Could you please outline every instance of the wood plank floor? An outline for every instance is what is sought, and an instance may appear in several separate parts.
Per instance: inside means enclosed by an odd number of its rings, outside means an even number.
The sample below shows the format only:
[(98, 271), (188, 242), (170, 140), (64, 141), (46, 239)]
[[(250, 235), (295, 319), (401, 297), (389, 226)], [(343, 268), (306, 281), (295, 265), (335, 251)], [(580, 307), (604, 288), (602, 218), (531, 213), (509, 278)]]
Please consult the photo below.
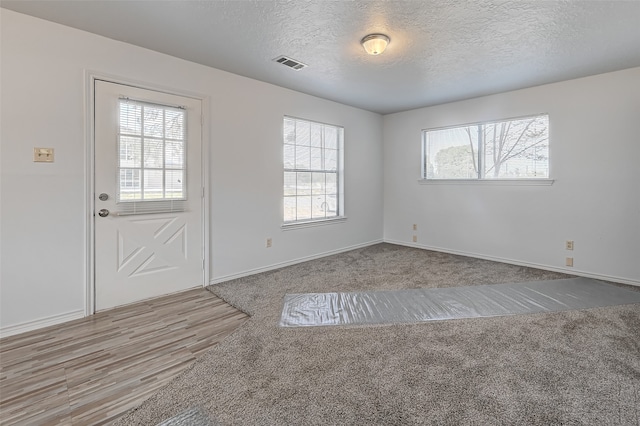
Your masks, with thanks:
[(0, 339), (0, 425), (26, 424), (50, 425), (57, 424), (97, 425), (110, 422), (141, 403), (195, 361), (197, 357), (218, 343), (246, 321), (248, 316), (234, 308), (204, 289), (196, 289), (102, 312), (86, 318), (18, 335)]

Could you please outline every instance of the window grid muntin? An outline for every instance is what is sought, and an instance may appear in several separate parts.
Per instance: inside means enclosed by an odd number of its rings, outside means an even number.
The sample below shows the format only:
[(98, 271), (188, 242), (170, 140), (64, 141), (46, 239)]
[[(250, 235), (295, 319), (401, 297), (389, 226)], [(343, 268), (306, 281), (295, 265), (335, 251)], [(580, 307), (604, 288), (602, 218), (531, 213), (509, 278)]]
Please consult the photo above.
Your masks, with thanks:
[[(284, 223), (289, 224), (299, 222), (306, 222), (338, 218), (341, 214), (340, 196), (341, 162), (341, 148), (343, 141), (343, 128), (338, 126), (285, 116), (283, 128), (284, 155), (284, 184), (283, 207)], [(308, 148), (321, 148), (320, 168), (311, 168), (313, 161), (310, 149), (307, 164), (308, 168), (298, 168), (298, 147)], [(319, 127), (320, 131), (319, 146), (314, 144), (311, 129), (309, 133), (308, 143), (298, 143), (298, 126)], [(300, 181), (301, 175), (310, 175), (310, 185), (302, 190), (309, 193), (300, 194)], [(322, 176), (324, 191), (317, 191), (314, 187), (314, 174), (318, 178)], [(326, 135), (328, 129), (335, 134), (335, 140), (330, 142), (336, 148), (327, 148), (328, 143)], [(308, 205), (309, 210), (307, 214), (300, 214), (300, 201)], [(293, 139), (288, 139), (287, 125), (293, 123)], [(327, 152), (336, 155), (327, 169)], [(290, 209), (295, 212), (295, 218), (287, 219), (287, 213)], [(328, 189), (327, 180), (328, 176), (333, 176), (331, 186), (332, 192)], [(295, 177), (294, 184), (287, 187), (288, 177)], [(287, 162), (287, 150), (291, 151), (293, 148), (293, 155), (288, 156), (293, 162)], [(323, 214), (317, 213), (319, 210), (323, 210)], [(286, 167), (292, 163), (294, 167)], [(314, 207), (320, 207), (317, 211)]]
[[(433, 180), (458, 180), (471, 179), (480, 180), (539, 179), (548, 179), (551, 175), (549, 139), (549, 132), (550, 122), (548, 113), (537, 114), (480, 122), (426, 129), (422, 129), (422, 150), (421, 173), (422, 179)], [(518, 177), (486, 177), (484, 163), (486, 160), (486, 153), (483, 152), (484, 148), (475, 150), (472, 160), (477, 172), (476, 176), (467, 178), (453, 177), (447, 177), (441, 178), (428, 176), (429, 171), (430, 147), (428, 139), (431, 132), (441, 131), (455, 129), (462, 129), (482, 126), (485, 128), (489, 126), (504, 123), (509, 123), (527, 120), (535, 120), (541, 118), (546, 119), (546, 167), (542, 170), (546, 170), (546, 175), (541, 175)], [(476, 140), (476, 148), (480, 148), (480, 141)], [(482, 152), (483, 156), (479, 156)]]
[[(120, 98), (118, 106), (118, 140), (117, 149), (118, 153), (117, 194), (116, 200), (118, 203), (172, 201), (187, 200), (187, 184), (186, 179), (187, 123), (186, 110), (182, 107), (178, 107), (134, 100), (126, 98)], [(138, 167), (122, 166), (122, 138), (140, 139)], [(162, 112), (162, 135), (160, 138), (155, 134), (147, 136), (145, 132), (145, 108), (157, 109)], [(146, 154), (145, 149), (145, 140), (161, 142), (161, 167), (151, 167), (145, 165)], [(167, 196), (167, 171), (175, 172), (182, 171), (181, 188), (181, 196), (175, 197)], [(161, 170), (160, 187), (160, 197), (149, 197), (145, 192), (146, 188), (145, 179), (147, 174), (151, 174)], [(166, 152), (168, 143), (173, 144), (178, 143), (182, 145), (181, 156), (182, 163), (180, 167), (171, 167), (167, 166)], [(131, 171), (132, 176), (138, 170), (138, 185), (130, 185), (125, 178), (126, 187), (141, 188), (128, 199), (122, 197), (123, 189), (121, 177), (123, 172)], [(135, 114), (140, 123), (134, 123), (132, 132), (123, 131), (123, 105), (130, 107), (139, 107), (139, 112)], [(167, 112), (173, 114), (180, 122), (182, 138), (167, 137), (168, 129)], [(131, 124), (131, 114), (126, 114), (127, 124)], [(171, 136), (179, 134), (174, 131)]]

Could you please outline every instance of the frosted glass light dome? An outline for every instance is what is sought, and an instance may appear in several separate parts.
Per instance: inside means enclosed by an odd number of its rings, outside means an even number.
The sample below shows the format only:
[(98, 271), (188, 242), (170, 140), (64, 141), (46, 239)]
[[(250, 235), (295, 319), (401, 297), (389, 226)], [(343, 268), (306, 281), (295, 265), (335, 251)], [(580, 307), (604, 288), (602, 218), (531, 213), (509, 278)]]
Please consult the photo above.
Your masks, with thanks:
[(378, 55), (384, 52), (387, 46), (390, 41), (389, 37), (383, 34), (370, 34), (363, 38), (361, 42), (366, 52), (371, 55)]

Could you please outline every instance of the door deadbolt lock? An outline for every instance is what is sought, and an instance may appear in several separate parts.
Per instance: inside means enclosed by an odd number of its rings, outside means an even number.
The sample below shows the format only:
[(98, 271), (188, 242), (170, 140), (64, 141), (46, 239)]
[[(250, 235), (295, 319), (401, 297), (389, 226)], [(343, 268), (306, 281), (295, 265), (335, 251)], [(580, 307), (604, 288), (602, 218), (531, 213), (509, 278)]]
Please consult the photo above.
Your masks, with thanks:
[(102, 217), (107, 217), (109, 214), (109, 210), (105, 209), (101, 209), (98, 213), (99, 216)]
[(101, 193), (98, 198), (100, 199), (98, 200), (104, 201), (108, 200), (109, 197), (108, 194), (104, 193)]

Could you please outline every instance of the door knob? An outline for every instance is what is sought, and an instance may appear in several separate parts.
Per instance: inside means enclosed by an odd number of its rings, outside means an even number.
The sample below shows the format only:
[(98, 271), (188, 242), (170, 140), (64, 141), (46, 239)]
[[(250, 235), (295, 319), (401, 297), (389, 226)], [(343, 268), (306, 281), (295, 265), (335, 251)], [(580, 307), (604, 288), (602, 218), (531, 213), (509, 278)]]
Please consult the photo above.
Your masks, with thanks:
[(109, 210), (105, 209), (101, 209), (98, 213), (99, 216), (102, 217), (107, 217), (109, 214)]

